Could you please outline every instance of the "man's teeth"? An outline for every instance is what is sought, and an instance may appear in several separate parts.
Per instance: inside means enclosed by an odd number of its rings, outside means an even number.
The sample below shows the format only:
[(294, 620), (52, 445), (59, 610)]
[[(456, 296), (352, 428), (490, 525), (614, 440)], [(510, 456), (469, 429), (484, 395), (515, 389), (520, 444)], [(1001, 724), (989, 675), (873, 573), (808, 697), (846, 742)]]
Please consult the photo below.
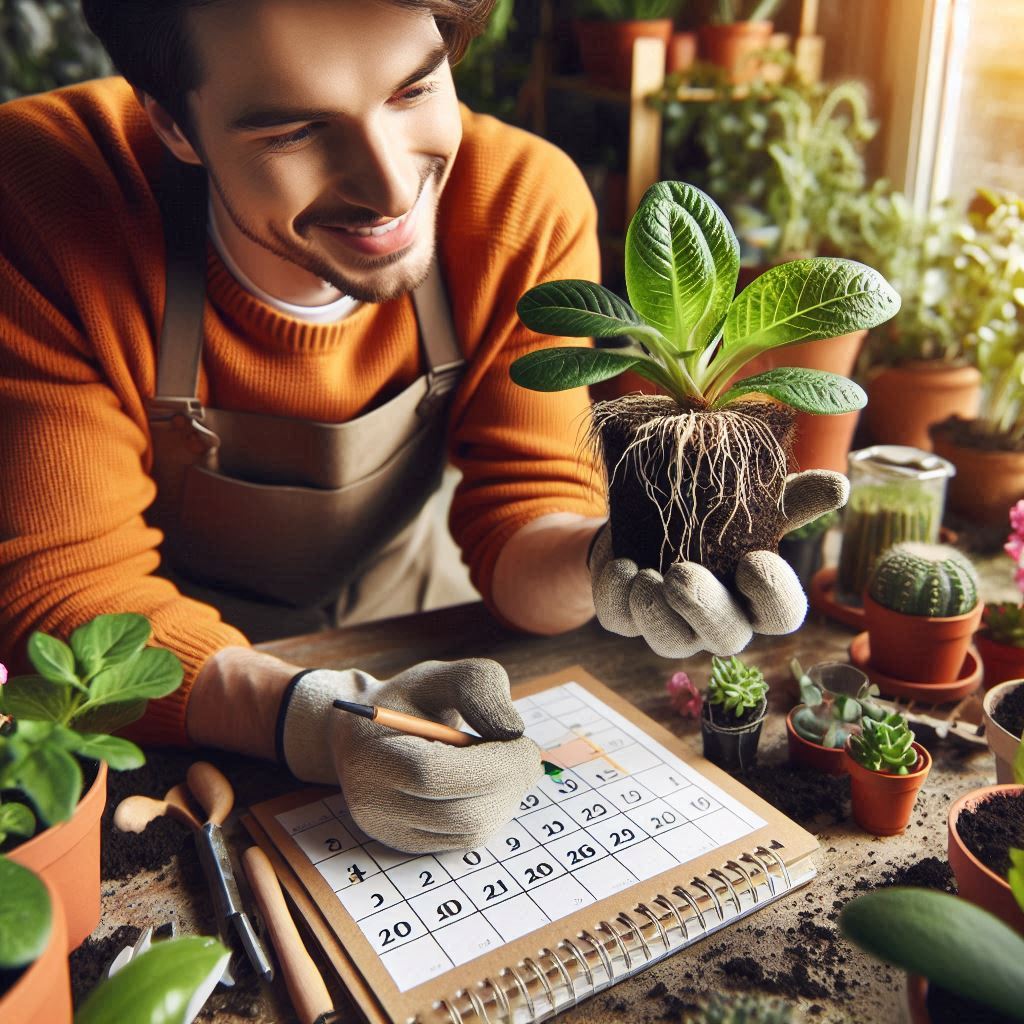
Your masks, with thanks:
[(349, 228), (343, 228), (346, 232), (362, 236), (379, 236), (389, 233), (399, 227), (405, 220), (408, 216), (408, 213), (401, 217), (393, 220), (383, 225), (373, 227)]

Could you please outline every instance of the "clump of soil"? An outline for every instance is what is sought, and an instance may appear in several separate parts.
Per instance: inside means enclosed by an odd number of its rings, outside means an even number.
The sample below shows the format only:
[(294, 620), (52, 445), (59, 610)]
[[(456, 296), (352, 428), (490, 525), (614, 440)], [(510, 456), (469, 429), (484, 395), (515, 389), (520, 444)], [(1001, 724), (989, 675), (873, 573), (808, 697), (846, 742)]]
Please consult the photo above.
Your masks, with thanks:
[(956, 829), (968, 850), (984, 864), (1001, 877), (1005, 878), (1010, 867), (1009, 847), (1024, 848), (1024, 795), (1013, 793), (995, 793), (974, 806), (961, 811), (956, 822)]
[(784, 763), (752, 766), (739, 775), (739, 781), (800, 825), (808, 828), (824, 820), (829, 824), (837, 824), (849, 818), (850, 785), (848, 776), (831, 776), (813, 770)]
[(129, 925), (122, 925), (104, 939), (87, 938), (78, 949), (70, 954), (70, 967), (73, 1003), (77, 1009), (87, 996), (98, 983), (115, 957), (124, 947), (134, 945), (141, 933), (141, 928)]
[(782, 532), (781, 497), (795, 418), (793, 409), (774, 402), (742, 402), (721, 410), (683, 411), (671, 397), (631, 396), (595, 407), (592, 437), (599, 440), (608, 478), (611, 530), (615, 555), (663, 572), (679, 559), (697, 561), (726, 583), (732, 580), (739, 558), (751, 550), (775, 550)]
[(1015, 736), (1020, 737), (1024, 732), (1024, 683), (1010, 690), (1001, 697), (992, 712), (993, 719), (1001, 726)]
[(948, 861), (931, 856), (907, 865), (901, 865), (883, 872), (882, 879), (873, 886), (869, 883), (862, 886), (863, 879), (858, 879), (855, 888), (911, 887), (935, 889), (953, 894), (957, 893), (955, 878)]

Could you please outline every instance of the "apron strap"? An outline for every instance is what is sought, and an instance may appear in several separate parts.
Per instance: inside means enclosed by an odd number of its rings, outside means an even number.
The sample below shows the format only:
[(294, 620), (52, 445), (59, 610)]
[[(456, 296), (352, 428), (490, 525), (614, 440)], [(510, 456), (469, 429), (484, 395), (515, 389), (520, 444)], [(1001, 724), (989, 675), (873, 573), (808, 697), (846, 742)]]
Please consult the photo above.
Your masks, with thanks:
[(425, 279), (412, 295), (427, 367), (427, 390), (417, 407), (416, 412), (422, 418), (428, 418), (438, 406), (454, 389), (466, 364), (458, 343), (439, 261), (435, 256)]

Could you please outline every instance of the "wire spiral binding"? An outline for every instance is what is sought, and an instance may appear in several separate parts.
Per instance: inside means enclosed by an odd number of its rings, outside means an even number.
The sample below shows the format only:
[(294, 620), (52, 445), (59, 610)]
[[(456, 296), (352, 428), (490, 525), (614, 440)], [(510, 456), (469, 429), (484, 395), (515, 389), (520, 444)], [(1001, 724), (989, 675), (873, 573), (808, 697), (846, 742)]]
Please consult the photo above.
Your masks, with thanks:
[[(593, 933), (583, 930), (539, 951), (535, 958), (525, 957), (515, 966), (503, 967), (496, 978), (488, 976), (478, 983), (478, 990), (462, 989), (451, 999), (437, 1001), (435, 1008), (449, 1024), (490, 1024), (515, 1024), (515, 1002), (527, 1010), (530, 1020), (544, 1019), (571, 1006), (629, 974), (709, 933), (720, 925), (756, 907), (767, 897), (757, 890), (764, 886), (769, 900), (793, 887), (790, 874), (778, 851), (783, 845), (773, 841), (770, 846), (761, 845), (690, 881), (617, 914), (613, 921), (599, 920)], [(547, 1002), (551, 1011), (538, 1014), (537, 991)], [(595, 977), (593, 966), (601, 965), (604, 978)], [(672, 942), (673, 930), (678, 930), (678, 941)], [(617, 975), (615, 962), (619, 960), (621, 969)], [(710, 920), (706, 911), (715, 911)], [(564, 987), (564, 1000), (558, 1000)]]

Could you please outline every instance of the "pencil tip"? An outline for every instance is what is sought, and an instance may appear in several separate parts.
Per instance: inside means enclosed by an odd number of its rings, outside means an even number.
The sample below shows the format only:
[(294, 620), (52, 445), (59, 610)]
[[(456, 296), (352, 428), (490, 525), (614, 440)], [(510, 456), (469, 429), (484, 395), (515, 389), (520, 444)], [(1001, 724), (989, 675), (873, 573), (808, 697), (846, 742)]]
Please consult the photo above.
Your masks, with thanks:
[(375, 709), (371, 706), (338, 699), (333, 702), (333, 706), (338, 709), (347, 711), (362, 717), (371, 719), (375, 717), (374, 714)]

